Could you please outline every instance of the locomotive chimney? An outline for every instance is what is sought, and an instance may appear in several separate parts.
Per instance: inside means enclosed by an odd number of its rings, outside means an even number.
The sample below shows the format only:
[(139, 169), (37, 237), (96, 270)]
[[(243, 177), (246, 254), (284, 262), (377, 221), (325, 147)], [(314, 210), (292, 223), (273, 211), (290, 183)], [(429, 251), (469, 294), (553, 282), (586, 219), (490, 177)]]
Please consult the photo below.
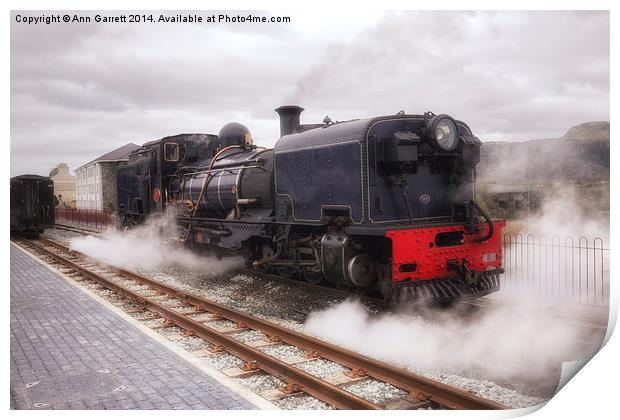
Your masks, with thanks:
[(300, 115), (304, 110), (304, 108), (294, 105), (285, 105), (287, 106), (282, 106), (274, 110), (280, 115), (280, 133), (281, 137), (290, 134), (294, 132), (300, 124)]

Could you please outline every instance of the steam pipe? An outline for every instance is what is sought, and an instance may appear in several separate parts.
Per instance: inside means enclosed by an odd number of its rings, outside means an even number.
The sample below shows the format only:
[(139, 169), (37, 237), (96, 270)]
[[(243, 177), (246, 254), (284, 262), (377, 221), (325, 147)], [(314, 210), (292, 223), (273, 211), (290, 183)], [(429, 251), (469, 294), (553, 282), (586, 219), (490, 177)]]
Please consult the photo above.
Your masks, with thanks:
[(475, 239), (475, 241), (480, 243), (485, 241), (492, 237), (494, 233), (494, 226), (490, 217), (475, 200), (471, 200), (471, 205), (473, 205), (483, 217), (486, 221), (489, 226), (489, 231), (484, 235), (480, 237)]
[(412, 211), (409, 198), (406, 189), (407, 182), (405, 176), (401, 176), (399, 181), (398, 182), (398, 186), (401, 192), (407, 212), (409, 220), (409, 223), (412, 224), (413, 222), (413, 218)]
[(203, 230), (208, 236), (219, 237), (228, 237), (232, 235), (232, 232), (229, 230), (222, 230), (211, 228), (201, 228), (198, 230)]
[(280, 135), (281, 137), (292, 133), (299, 127), (300, 123), (300, 115), (304, 110), (304, 108), (294, 105), (287, 105), (281, 106), (274, 111), (279, 114), (280, 118)]

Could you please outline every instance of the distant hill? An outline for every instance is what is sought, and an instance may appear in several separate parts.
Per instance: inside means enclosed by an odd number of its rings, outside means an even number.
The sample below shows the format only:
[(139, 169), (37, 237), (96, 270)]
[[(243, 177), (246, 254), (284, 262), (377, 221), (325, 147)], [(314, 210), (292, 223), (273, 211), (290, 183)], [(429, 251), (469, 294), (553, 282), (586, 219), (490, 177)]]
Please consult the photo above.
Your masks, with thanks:
[(567, 133), (562, 138), (564, 139), (593, 141), (610, 141), (610, 123), (605, 121), (599, 122), (590, 122), (575, 126), (569, 129)]
[(609, 181), (610, 151), (610, 123), (604, 122), (590, 122), (572, 127), (561, 138), (536, 140), (521, 142), (484, 142), (481, 148), (481, 160), (477, 171), (480, 183), (508, 185), (541, 184), (552, 182), (565, 182), (581, 184), (596, 182)]

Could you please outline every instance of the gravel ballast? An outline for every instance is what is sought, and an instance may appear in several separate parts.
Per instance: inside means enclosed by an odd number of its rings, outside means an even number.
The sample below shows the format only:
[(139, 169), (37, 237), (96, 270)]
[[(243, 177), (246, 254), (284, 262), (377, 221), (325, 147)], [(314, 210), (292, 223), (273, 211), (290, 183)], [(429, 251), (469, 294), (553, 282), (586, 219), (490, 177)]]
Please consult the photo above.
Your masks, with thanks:
[(370, 401), (376, 404), (380, 404), (394, 399), (407, 397), (408, 393), (403, 390), (386, 383), (369, 379), (365, 379), (343, 387), (345, 390)]
[[(188, 271), (177, 268), (167, 268), (159, 270), (137, 270), (131, 267), (126, 267), (164, 284), (249, 313), (262, 319), (276, 323), (299, 332), (304, 332), (304, 322), (308, 313), (324, 309), (331, 305), (342, 302), (344, 298), (332, 297), (326, 298), (324, 294), (307, 288), (303, 283), (295, 284), (262, 279), (259, 275), (240, 273), (220, 273)], [(482, 378), (471, 378), (458, 373), (416, 371), (416, 373), (447, 384), (467, 389), (476, 394), (512, 407), (525, 407), (540, 404), (545, 399), (525, 395)], [(404, 396), (406, 392), (387, 384), (371, 380), (364, 380), (345, 386), (348, 391), (378, 403)], [(322, 359), (296, 364), (299, 368), (324, 379), (349, 370), (341, 365)], [(283, 398), (274, 404), (286, 409), (327, 409), (327, 405), (309, 396)], [(196, 337), (180, 337), (181, 329), (174, 327), (157, 330), (162, 336), (170, 337), (188, 351), (206, 348), (205, 341)], [(243, 362), (230, 354), (222, 353), (201, 358), (219, 370), (242, 366)], [(281, 358), (303, 355), (303, 351), (290, 346), (274, 345), (259, 348), (265, 353)], [(251, 389), (253, 384), (259, 391), (276, 387), (271, 384), (279, 381), (268, 375), (261, 379), (246, 378), (236, 380)], [(49, 229), (43, 235), (55, 241), (69, 245), (72, 238), (81, 237), (79, 233)], [(264, 334), (254, 331), (243, 331), (229, 335), (243, 342), (262, 340), (267, 338)], [(237, 325), (229, 321), (217, 320), (205, 324), (213, 328), (233, 328)], [(102, 287), (82, 283), (88, 288), (103, 296), (111, 297), (112, 293), (104, 291)], [(181, 301), (156, 295), (153, 299), (164, 302), (168, 305), (181, 305)], [(121, 279), (122, 284), (133, 290), (144, 290), (148, 288)], [(210, 315), (194, 315), (193, 320), (206, 321)], [(161, 318), (150, 321), (146, 321), (147, 325), (161, 325)], [(149, 316), (144, 314), (131, 314), (136, 318)], [(193, 307), (185, 307), (182, 311), (191, 311)]]
[(310, 396), (305, 395), (303, 396), (295, 396), (286, 398), (279, 400), (274, 401), (274, 404), (281, 408), (285, 410), (328, 410), (333, 408), (330, 406), (315, 398)]

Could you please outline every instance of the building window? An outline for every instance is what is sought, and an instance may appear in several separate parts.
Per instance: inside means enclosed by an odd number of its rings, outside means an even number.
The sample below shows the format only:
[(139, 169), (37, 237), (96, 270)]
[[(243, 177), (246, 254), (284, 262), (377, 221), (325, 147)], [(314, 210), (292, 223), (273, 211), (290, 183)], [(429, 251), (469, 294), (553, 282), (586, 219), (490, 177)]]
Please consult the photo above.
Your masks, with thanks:
[(523, 211), (525, 207), (524, 205), (524, 201), (522, 200), (515, 200), (514, 204), (515, 208), (515, 212), (519, 212)]

